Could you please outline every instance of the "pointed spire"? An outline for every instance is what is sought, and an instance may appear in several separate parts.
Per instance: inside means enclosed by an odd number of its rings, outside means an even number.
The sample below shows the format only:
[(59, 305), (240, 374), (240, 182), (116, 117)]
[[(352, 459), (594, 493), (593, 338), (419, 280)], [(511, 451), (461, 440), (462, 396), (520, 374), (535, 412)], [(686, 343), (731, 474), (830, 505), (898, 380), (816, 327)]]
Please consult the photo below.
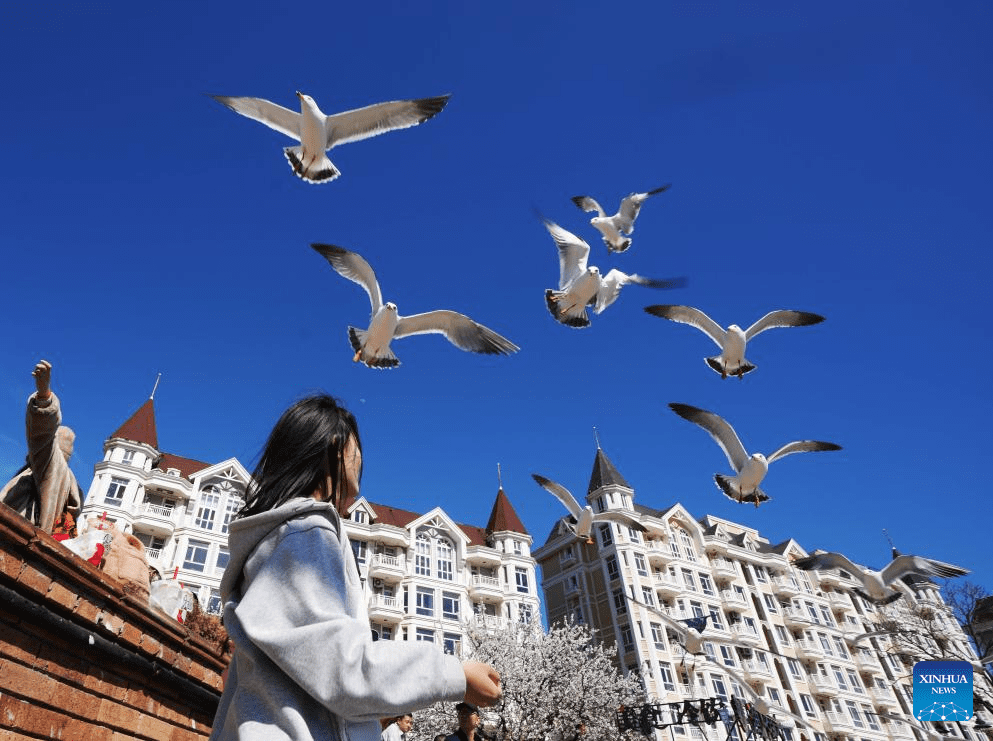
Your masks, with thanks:
[(110, 437), (130, 440), (150, 445), (153, 449), (158, 450), (158, 443), (153, 400), (151, 397), (124, 422)]
[(498, 491), (486, 528), (486, 534), (507, 531), (530, 535), (516, 513), (501, 485)]
[(632, 488), (614, 466), (602, 450), (598, 447), (594, 463), (589, 486), (587, 494), (589, 494), (604, 486), (613, 485), (621, 486), (630, 489)]

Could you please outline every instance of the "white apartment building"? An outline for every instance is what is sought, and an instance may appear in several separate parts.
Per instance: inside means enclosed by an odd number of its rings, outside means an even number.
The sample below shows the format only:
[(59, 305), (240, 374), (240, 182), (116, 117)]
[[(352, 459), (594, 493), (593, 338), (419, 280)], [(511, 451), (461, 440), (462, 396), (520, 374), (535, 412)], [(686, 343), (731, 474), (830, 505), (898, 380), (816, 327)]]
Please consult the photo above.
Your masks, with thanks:
[[(460, 646), (463, 622), (473, 620), (496, 626), (539, 618), (540, 605), (535, 563), (530, 553), (532, 541), (502, 488), (498, 490), (486, 527), (455, 523), (440, 507), (421, 514), (357, 498), (343, 523), (369, 596), (369, 616), (378, 638), (432, 641), (452, 653)], [(228, 559), (227, 539), (228, 525), (241, 506), (250, 474), (235, 457), (212, 465), (165, 452), (159, 448), (153, 399), (149, 399), (104, 442), (104, 459), (98, 463), (82, 509), (84, 518), (105, 517), (144, 542), (148, 561), (165, 579), (176, 578), (193, 591), (207, 612), (220, 611), (219, 583)]]
[[(752, 702), (740, 679), (762, 699), (806, 719), (813, 731), (781, 714), (777, 718), (796, 741), (916, 741), (911, 725), (882, 718), (883, 713), (910, 718), (913, 705), (912, 663), (887, 649), (884, 638), (854, 639), (874, 628), (883, 613), (847, 589), (857, 583), (840, 570), (809, 572), (794, 568), (791, 561), (808, 553), (792, 539), (773, 546), (754, 529), (708, 515), (698, 520), (679, 503), (661, 511), (635, 504), (633, 489), (598, 447), (586, 498), (594, 511), (626, 510), (646, 529), (642, 531), (613, 523), (596, 526), (593, 545), (577, 539), (562, 518), (534, 554), (542, 569), (542, 585), (549, 623), (568, 618), (590, 624), (605, 642), (617, 645), (621, 668), (639, 673), (651, 701), (665, 703), (705, 697), (738, 697)], [(676, 620), (708, 615), (703, 649), (712, 661), (686, 654), (664, 622), (643, 604), (659, 608)], [(945, 735), (987, 741), (969, 721), (933, 729)], [(925, 579), (908, 584), (919, 600), (941, 601), (937, 586)], [(663, 733), (699, 739), (711, 730), (673, 727)], [(714, 738), (723, 738), (723, 731), (713, 730)]]

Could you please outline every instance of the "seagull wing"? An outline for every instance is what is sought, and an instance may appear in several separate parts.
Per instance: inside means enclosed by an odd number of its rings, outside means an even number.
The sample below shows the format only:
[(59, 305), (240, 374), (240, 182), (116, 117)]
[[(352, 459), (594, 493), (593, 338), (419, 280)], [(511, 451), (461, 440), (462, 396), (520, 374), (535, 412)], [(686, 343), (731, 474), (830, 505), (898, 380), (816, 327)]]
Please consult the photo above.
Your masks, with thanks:
[(563, 290), (578, 276), (586, 272), (590, 248), (586, 242), (577, 236), (547, 219), (543, 219), (543, 223), (558, 247), (560, 263), (560, 272), (559, 289)]
[(902, 555), (894, 559), (880, 572), (884, 584), (889, 585), (898, 579), (909, 574), (916, 574), (924, 576), (935, 576), (945, 578), (949, 578), (961, 576), (968, 574), (969, 570), (947, 563), (918, 556), (908, 555)]
[(532, 478), (543, 488), (557, 498), (574, 517), (579, 520), (582, 509), (577, 501), (570, 491), (563, 486), (538, 474), (532, 474)]
[(601, 286), (597, 293), (595, 312), (599, 314), (614, 302), (619, 295), (621, 288), (626, 285), (632, 283), (656, 289), (667, 289), (683, 287), (686, 283), (685, 278), (659, 279), (648, 278), (635, 274), (626, 274), (616, 269), (612, 269), (601, 279)]
[(715, 414), (689, 405), (678, 403), (669, 403), (670, 408), (681, 417), (696, 424), (706, 430), (722, 449), (736, 472), (741, 470), (748, 458), (748, 455), (731, 425), (722, 418)]
[(339, 274), (363, 287), (369, 296), (372, 309), (372, 316), (376, 314), (383, 305), (380, 287), (373, 270), (367, 261), (358, 254), (337, 246), (315, 243), (311, 247), (326, 258), (331, 265)]
[(235, 112), (259, 122), (295, 140), (300, 141), (300, 113), (287, 109), (262, 98), (243, 97), (211, 96), (217, 101)]
[(808, 326), (824, 321), (825, 317), (809, 312), (790, 310), (777, 310), (768, 313), (750, 326), (745, 332), (746, 342), (767, 329), (783, 327)]
[(594, 514), (593, 519), (594, 522), (602, 522), (606, 521), (613, 522), (624, 525), (641, 532), (647, 532), (646, 528), (633, 516), (627, 513), (610, 510)]
[(646, 312), (656, 316), (692, 326), (705, 333), (716, 344), (723, 349), (726, 331), (702, 311), (693, 307), (677, 305), (653, 305), (644, 308)]
[(662, 620), (665, 625), (671, 629), (678, 635), (681, 642), (684, 642), (688, 634), (688, 629), (686, 625), (676, 621), (663, 611), (636, 598), (631, 598), (632, 601), (649, 611)]
[(438, 310), (400, 318), (393, 336), (397, 339), (411, 335), (436, 333), (444, 335), (450, 342), (462, 350), (485, 354), (509, 354), (521, 349), (510, 341), (486, 327), (477, 323), (465, 315), (449, 310)]
[(440, 113), (448, 102), (450, 95), (444, 95), (435, 97), (411, 100), (384, 102), (328, 116), (326, 120), (327, 148), (368, 138), (390, 131), (418, 125)]
[(594, 198), (587, 196), (576, 196), (571, 198), (572, 201), (577, 207), (586, 212), (597, 212), (598, 216), (602, 217), (606, 216), (605, 212), (598, 202)]
[(828, 442), (806, 440), (790, 442), (783, 446), (766, 458), (769, 464), (778, 459), (794, 453), (807, 452), (829, 451), (842, 450), (841, 446)]
[(672, 184), (668, 184), (648, 192), (638, 193), (631, 193), (621, 201), (618, 216), (619, 216), (618, 225), (619, 230), (628, 235), (633, 232), (634, 223), (644, 202), (653, 195), (663, 192), (669, 188)]
[(856, 579), (864, 582), (864, 570), (855, 564), (842, 554), (837, 552), (825, 552), (814, 554), (794, 561), (794, 565), (802, 570), (824, 570), (837, 567), (842, 569), (851, 575)]

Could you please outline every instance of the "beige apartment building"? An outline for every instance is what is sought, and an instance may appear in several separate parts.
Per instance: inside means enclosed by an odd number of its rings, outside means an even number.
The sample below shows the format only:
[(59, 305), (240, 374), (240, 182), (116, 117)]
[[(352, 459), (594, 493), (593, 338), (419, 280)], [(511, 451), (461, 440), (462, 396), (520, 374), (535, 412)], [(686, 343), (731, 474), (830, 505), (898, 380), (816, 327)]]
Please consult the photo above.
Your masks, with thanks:
[[(549, 623), (569, 619), (589, 624), (608, 643), (616, 644), (621, 668), (639, 674), (652, 702), (666, 703), (705, 697), (760, 699), (803, 718), (802, 724), (781, 713), (776, 718), (796, 741), (910, 741), (927, 738), (918, 727), (885, 718), (884, 713), (910, 718), (912, 707), (912, 664), (882, 637), (855, 639), (874, 628), (885, 614), (849, 590), (856, 583), (840, 570), (809, 572), (792, 567), (792, 560), (809, 554), (793, 539), (772, 545), (754, 529), (712, 516), (696, 517), (679, 503), (658, 511), (635, 503), (633, 488), (598, 447), (586, 498), (593, 511), (622, 510), (631, 515), (645, 530), (612, 523), (595, 525), (592, 545), (576, 538), (564, 518), (556, 523), (544, 544), (533, 552), (542, 570), (542, 587)], [(702, 647), (707, 658), (687, 654), (663, 621), (647, 606), (661, 610), (676, 621), (708, 615)], [(986, 741), (971, 722), (928, 725), (941, 735)], [(918, 602), (942, 602), (937, 586), (920, 578), (907, 586)], [(723, 729), (672, 726), (663, 735), (724, 738)]]

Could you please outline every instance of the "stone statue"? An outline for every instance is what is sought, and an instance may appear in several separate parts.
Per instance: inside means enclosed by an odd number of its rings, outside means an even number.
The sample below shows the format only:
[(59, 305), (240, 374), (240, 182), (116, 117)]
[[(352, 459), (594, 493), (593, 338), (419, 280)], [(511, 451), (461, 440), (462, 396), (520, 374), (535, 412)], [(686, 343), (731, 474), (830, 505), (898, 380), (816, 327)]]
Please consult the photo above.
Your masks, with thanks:
[(32, 374), (35, 380), (36, 392), (28, 398), (26, 414), (27, 463), (0, 491), (0, 500), (17, 511), (34, 524), (49, 533), (67, 511), (74, 519), (79, 513), (82, 502), (82, 492), (68, 462), (73, 450), (75, 436), (70, 428), (61, 426), (61, 412), (59, 399), (50, 389), (51, 363), (42, 359), (35, 367)]

